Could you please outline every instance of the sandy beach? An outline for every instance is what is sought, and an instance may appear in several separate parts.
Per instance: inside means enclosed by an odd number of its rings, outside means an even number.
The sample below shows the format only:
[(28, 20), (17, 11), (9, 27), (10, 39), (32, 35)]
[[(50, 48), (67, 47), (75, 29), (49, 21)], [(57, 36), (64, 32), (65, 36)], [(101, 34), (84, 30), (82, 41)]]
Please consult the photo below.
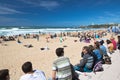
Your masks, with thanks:
[[(93, 40), (89, 43), (80, 42), (78, 37), (67, 37), (67, 39), (63, 41), (65, 42), (60, 43), (59, 38), (60, 37), (58, 37), (54, 39), (50, 39), (50, 42), (48, 43), (46, 43), (46, 38), (41, 36), (38, 42), (37, 39), (26, 39), (20, 38), (20, 40), (22, 43), (20, 44), (15, 41), (11, 41), (5, 42), (3, 43), (8, 45), (7, 46), (0, 44), (0, 69), (4, 69), (6, 68), (10, 70), (10, 74), (11, 80), (19, 80), (20, 76), (24, 74), (21, 69), (22, 64), (27, 61), (31, 61), (34, 69), (38, 69), (44, 71), (46, 76), (46, 78), (51, 77), (52, 68), (52, 64), (53, 62), (57, 57), (55, 53), (55, 49), (59, 47), (64, 47), (64, 52), (65, 50), (65, 56), (69, 57), (70, 60), (73, 65), (77, 64), (81, 58), (80, 54), (81, 52), (82, 47), (86, 45), (86, 46), (92, 44), (93, 44)], [(33, 46), (32, 48), (28, 48), (23, 45), (27, 45), (25, 44), (32, 44)], [(39, 48), (45, 48), (46, 46), (50, 49), (48, 50), (42, 50)], [(109, 33), (108, 35), (104, 37), (109, 39), (111, 35)], [(77, 42), (74, 42), (74, 40), (77, 40)], [(63, 46), (67, 46), (65, 47)]]

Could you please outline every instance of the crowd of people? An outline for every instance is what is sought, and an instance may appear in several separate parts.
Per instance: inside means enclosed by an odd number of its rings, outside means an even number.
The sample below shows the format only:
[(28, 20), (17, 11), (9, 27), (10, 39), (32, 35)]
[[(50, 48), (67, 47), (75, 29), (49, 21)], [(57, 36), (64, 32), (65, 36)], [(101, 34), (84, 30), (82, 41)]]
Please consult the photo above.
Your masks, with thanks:
[[(82, 59), (79, 61), (81, 62), (75, 65), (72, 65), (69, 59), (69, 58), (64, 56), (64, 48), (57, 48), (55, 52), (58, 58), (54, 61), (53, 60), (52, 73), (51, 78), (48, 79), (51, 80), (79, 80), (78, 75), (75, 71), (78, 70), (76, 71), (85, 72), (90, 72), (94, 71), (96, 64), (100, 63), (101, 61), (101, 64), (111, 64), (110, 56), (109, 55), (113, 54), (116, 49), (119, 49), (120, 51), (120, 37), (118, 34), (118, 40), (117, 42), (112, 35), (111, 38), (106, 40), (107, 41), (104, 40), (96, 41), (95, 40), (94, 45), (92, 45), (84, 46), (82, 49), (81, 55)], [(29, 61), (28, 61), (24, 63), (21, 68), (22, 70), (25, 74), (21, 76), (19, 80), (46, 80), (46, 77), (44, 72), (40, 70), (34, 70), (31, 62)], [(0, 80), (10, 80), (9, 70), (7, 69), (4, 69), (0, 70)], [(108, 45), (103, 44), (106, 42), (107, 44)]]

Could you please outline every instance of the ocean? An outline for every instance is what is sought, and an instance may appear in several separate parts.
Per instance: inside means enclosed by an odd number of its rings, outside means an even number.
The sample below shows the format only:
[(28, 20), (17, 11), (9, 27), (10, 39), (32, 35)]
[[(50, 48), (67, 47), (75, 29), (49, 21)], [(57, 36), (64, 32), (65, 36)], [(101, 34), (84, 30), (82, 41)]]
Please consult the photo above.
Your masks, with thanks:
[(47, 27), (43, 26), (45, 27), (37, 26), (24, 26), (26, 27), (22, 26), (0, 26), (0, 36), (4, 36), (2, 35), (7, 36), (9, 36), (23, 34), (38, 34), (39, 32), (44, 33), (52, 33), (50, 34), (65, 32), (78, 32), (90, 30), (97, 30), (100, 28), (96, 29), (92, 28), (93, 29), (85, 29), (77, 27), (56, 27), (58, 26), (54, 27), (49, 27), (45, 26)]

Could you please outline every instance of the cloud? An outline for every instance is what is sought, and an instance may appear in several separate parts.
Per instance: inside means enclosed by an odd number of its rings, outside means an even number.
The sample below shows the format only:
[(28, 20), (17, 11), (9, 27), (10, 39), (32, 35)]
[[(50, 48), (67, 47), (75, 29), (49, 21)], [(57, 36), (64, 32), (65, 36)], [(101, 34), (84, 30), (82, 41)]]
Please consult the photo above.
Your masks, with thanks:
[(101, 6), (105, 6), (110, 4), (111, 0), (89, 0), (91, 1), (85, 0), (81, 0), (81, 5), (84, 5), (85, 4), (89, 6), (94, 8), (95, 7)]
[(99, 15), (98, 19), (104, 19), (106, 17), (100, 16)]
[(49, 1), (36, 0), (37, 1), (31, 0), (27, 1), (23, 0), (19, 0), (34, 7), (41, 7), (45, 8), (49, 10), (57, 8), (60, 4), (56, 1), (51, 1), (47, 0)]
[(114, 13), (112, 13), (108, 11), (107, 11), (103, 13), (106, 14), (104, 15), (111, 17), (115, 17), (117, 15)]
[(0, 22), (4, 23), (16, 21), (18, 19), (14, 18), (11, 18), (3, 16), (0, 16)]
[(60, 5), (56, 2), (54, 1), (42, 1), (40, 4), (40, 6), (45, 8), (49, 9), (53, 8), (52, 9), (57, 7), (58, 6)]
[(0, 14), (13, 14), (24, 13), (11, 8), (0, 6)]
[(99, 23), (108, 23), (112, 22), (116, 23), (120, 23), (120, 13), (118, 12), (114, 12), (114, 13), (109, 11), (105, 11), (103, 14), (103, 15), (98, 16), (94, 17), (95, 18), (91, 20), (98, 22)]
[(116, 17), (116, 19), (120, 18), (120, 12), (113, 12), (108, 11), (104, 12), (104, 14), (106, 17), (115, 19)]

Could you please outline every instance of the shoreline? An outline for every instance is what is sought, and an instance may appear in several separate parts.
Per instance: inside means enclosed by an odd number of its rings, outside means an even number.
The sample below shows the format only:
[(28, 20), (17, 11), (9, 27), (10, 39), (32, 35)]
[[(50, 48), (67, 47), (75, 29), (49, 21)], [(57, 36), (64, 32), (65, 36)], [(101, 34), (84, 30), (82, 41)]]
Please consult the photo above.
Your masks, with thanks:
[(36, 29), (31, 29), (33, 28), (28, 29), (24, 28), (26, 29), (22, 28), (24, 29), (18, 28), (12, 27), (14, 28), (3, 28), (1, 29), (0, 27), (0, 36), (16, 36), (20, 35), (33, 34), (41, 34), (39, 33), (44, 34), (55, 34), (56, 33), (57, 34), (70, 32), (69, 33), (75, 32), (79, 32), (92, 31), (105, 30), (107, 30), (107, 28), (84, 28), (86, 29), (79, 28), (69, 27), (65, 28), (67, 27), (55, 28), (42, 28), (38, 29), (40, 28)]

